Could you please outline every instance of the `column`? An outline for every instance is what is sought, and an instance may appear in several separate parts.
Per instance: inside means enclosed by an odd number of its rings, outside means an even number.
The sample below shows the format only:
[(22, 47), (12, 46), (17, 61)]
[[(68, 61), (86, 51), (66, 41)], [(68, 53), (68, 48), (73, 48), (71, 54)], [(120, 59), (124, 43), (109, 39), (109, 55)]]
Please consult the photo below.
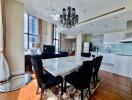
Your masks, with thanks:
[(78, 34), (76, 38), (76, 57), (79, 58), (81, 57), (82, 47), (82, 35), (80, 34)]
[(24, 59), (24, 5), (19, 3), (15, 0), (7, 0), (5, 1), (6, 5), (6, 9), (5, 7), (6, 13), (6, 37), (5, 37), (6, 39), (5, 52), (8, 63), (10, 67), (11, 75), (14, 75), (23, 74), (25, 70)]

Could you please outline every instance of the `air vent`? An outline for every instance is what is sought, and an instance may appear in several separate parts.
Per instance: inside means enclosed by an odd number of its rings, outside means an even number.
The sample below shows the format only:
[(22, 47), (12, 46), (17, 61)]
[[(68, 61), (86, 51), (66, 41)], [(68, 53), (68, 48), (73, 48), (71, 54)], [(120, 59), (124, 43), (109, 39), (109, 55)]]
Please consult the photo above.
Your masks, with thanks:
[(78, 24), (78, 25), (92, 20), (105, 16), (110, 14), (124, 10), (125, 10), (125, 7), (124, 7), (117, 9), (106, 13), (104, 14), (99, 15), (95, 17), (88, 19), (79, 23)]

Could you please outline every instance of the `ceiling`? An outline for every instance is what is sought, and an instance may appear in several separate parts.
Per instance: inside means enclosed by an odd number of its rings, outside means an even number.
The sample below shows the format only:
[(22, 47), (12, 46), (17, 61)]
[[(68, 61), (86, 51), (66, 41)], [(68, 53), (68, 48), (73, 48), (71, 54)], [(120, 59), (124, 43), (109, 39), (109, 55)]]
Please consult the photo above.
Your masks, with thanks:
[[(119, 31), (124, 30), (126, 27), (126, 21), (125, 19), (128, 12), (126, 14), (126, 11), (124, 10), (117, 12), (104, 16), (100, 17), (90, 21), (87, 21), (86, 20), (93, 18), (97, 16), (102, 15), (115, 10), (119, 9), (123, 7), (126, 7), (126, 3), (124, 3), (128, 0), (71, 0), (70, 3), (71, 6), (76, 8), (76, 11), (79, 16), (79, 23), (85, 21), (85, 23), (82, 23), (78, 25), (74, 28), (70, 30), (64, 30), (62, 27), (62, 31), (65, 33), (75, 34), (82, 33), (95, 33), (102, 32)], [(25, 12), (26, 12), (32, 15), (55, 24), (59, 26), (59, 20), (56, 21), (52, 16), (52, 15), (56, 16), (61, 14), (62, 10), (62, 8), (67, 7), (69, 4), (69, 0), (17, 0), (18, 2), (23, 3), (25, 8)], [(131, 17), (129, 17), (129, 20), (131, 20)], [(54, 12), (53, 10), (54, 8)], [(130, 13), (129, 15), (131, 15)]]
[(76, 27), (67, 31), (68, 30), (63, 30), (63, 32), (68, 34), (69, 33), (74, 34), (81, 33), (85, 34), (100, 33), (108, 33), (118, 31), (123, 31), (127, 29), (127, 22), (128, 20), (132, 20), (132, 11), (127, 11), (129, 12), (123, 12), (107, 16), (106, 16), (96, 19), (86, 22), (76, 26)]

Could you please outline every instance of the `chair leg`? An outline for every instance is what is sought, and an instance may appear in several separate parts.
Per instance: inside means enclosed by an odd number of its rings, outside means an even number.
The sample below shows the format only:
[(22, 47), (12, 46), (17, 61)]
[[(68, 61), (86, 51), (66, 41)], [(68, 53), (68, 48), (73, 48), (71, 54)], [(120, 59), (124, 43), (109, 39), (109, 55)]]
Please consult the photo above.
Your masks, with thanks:
[(63, 95), (63, 81), (61, 84), (61, 95)]
[(98, 80), (98, 76), (96, 76), (96, 82), (100, 81)]
[(64, 83), (64, 92), (66, 92), (66, 80)]
[(94, 87), (96, 87), (95, 78), (95, 76), (93, 76), (93, 81)]
[(81, 90), (81, 100), (83, 100), (83, 90)]
[(89, 96), (91, 96), (90, 84), (89, 85), (88, 89), (89, 91)]
[(41, 90), (41, 95), (40, 100), (42, 100), (42, 96), (43, 96), (44, 89)]

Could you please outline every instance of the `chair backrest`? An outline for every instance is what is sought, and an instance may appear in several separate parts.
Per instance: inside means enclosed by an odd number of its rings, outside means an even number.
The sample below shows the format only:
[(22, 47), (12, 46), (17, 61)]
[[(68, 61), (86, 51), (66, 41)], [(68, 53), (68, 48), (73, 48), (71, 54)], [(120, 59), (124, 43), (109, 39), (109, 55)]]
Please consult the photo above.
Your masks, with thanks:
[(103, 56), (100, 56), (98, 57), (99, 61), (99, 66), (101, 66), (101, 61), (102, 63)]
[(84, 61), (82, 67), (79, 72), (80, 72), (80, 76), (82, 81), (82, 85), (83, 87), (87, 87), (88, 85), (89, 83), (90, 85), (92, 74), (93, 74), (92, 70), (93, 72), (93, 61)]
[(100, 68), (103, 57), (104, 56), (99, 56), (97, 57), (93, 60), (94, 64), (94, 75), (96, 75), (97, 76)]
[(35, 74), (37, 81), (39, 87), (41, 88), (42, 87), (43, 79), (42, 81), (43, 77), (43, 70), (42, 63), (41, 59), (38, 60), (34, 58), (32, 58), (33, 63), (34, 67)]
[(41, 60), (42, 58), (42, 56), (40, 55), (31, 55), (30, 58), (31, 58), (31, 62), (32, 66), (34, 66), (33, 61), (34, 60)]

